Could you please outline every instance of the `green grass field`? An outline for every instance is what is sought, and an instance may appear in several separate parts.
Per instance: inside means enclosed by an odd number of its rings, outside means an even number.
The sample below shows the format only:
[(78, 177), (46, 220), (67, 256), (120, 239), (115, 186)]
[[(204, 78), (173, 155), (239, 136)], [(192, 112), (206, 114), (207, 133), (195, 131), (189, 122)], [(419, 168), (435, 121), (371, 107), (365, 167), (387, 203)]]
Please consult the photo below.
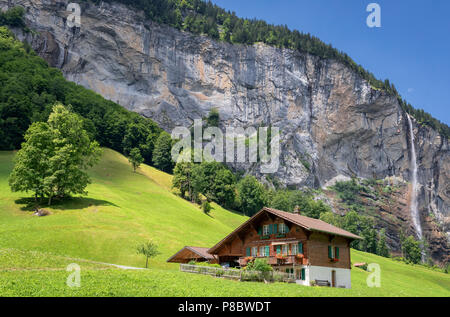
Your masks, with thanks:
[[(413, 266), (361, 252), (352, 250), (352, 262), (378, 263), (381, 268), (381, 288), (370, 288), (365, 284), (369, 273), (357, 268), (352, 269), (352, 290), (311, 287), (280, 283), (268, 284), (232, 281), (205, 276), (178, 272), (178, 265), (165, 263), (166, 259), (185, 245), (212, 246), (245, 220), (244, 216), (223, 209), (216, 205), (210, 215), (205, 215), (199, 208), (173, 194), (170, 190), (171, 176), (147, 166), (142, 166), (135, 174), (125, 157), (105, 148), (102, 160), (91, 172), (93, 182), (88, 188), (89, 196), (82, 198), (74, 198), (63, 203), (56, 202), (48, 209), (53, 214), (45, 217), (35, 217), (27, 205), (28, 197), (25, 193), (11, 193), (7, 183), (7, 178), (12, 168), (13, 152), (0, 152), (0, 296), (450, 296), (450, 276), (421, 266)], [(149, 270), (125, 270), (98, 263), (103, 262), (142, 267), (145, 262), (143, 257), (136, 254), (135, 249), (137, 244), (151, 238), (160, 245), (161, 255), (151, 261)], [(81, 268), (81, 288), (71, 288), (65, 285), (70, 272), (65, 271), (68, 263), (77, 263)]]

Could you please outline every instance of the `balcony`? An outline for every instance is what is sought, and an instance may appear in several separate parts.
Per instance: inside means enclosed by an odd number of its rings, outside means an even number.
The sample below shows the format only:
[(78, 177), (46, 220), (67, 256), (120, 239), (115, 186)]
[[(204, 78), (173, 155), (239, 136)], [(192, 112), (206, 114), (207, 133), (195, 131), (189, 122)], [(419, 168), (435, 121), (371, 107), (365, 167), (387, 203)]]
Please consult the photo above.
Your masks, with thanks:
[(306, 265), (307, 263), (307, 258), (306, 258), (302, 255), (276, 255), (278, 256), (262, 257), (243, 257), (239, 258), (239, 265), (241, 266), (245, 266), (250, 262), (257, 258), (267, 259), (268, 260), (268, 264), (273, 265), (294, 265), (292, 264), (301, 265)]

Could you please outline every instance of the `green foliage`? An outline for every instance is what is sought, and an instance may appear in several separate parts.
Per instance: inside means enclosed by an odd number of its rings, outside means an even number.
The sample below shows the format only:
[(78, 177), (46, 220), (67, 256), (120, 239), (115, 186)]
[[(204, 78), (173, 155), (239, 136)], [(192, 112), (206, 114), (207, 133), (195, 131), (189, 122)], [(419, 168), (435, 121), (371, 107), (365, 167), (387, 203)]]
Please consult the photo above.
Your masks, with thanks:
[(206, 200), (204, 202), (203, 200), (202, 206), (202, 210), (205, 214), (209, 214), (212, 208), (210, 203)]
[(257, 258), (253, 261), (249, 262), (247, 266), (246, 265), (246, 270), (250, 271), (267, 272), (271, 272), (273, 269), (271, 265), (269, 264), (268, 263), (266, 259), (261, 258)]
[[(360, 236), (364, 239), (360, 240), (356, 240), (352, 242), (351, 247), (363, 251), (375, 254), (379, 252), (385, 252), (384, 247), (387, 249), (384, 239), (385, 239), (384, 235), (378, 235), (372, 218), (363, 215), (359, 215), (355, 210), (351, 210), (343, 216), (335, 214), (331, 211), (320, 214), (320, 220), (321, 220)], [(381, 245), (383, 249), (380, 249)], [(383, 255), (387, 253), (383, 253)]]
[(388, 247), (386, 243), (386, 235), (385, 230), (384, 228), (380, 230), (377, 245), (377, 254), (384, 257), (389, 257), (389, 251)]
[(253, 176), (246, 176), (237, 184), (239, 196), (240, 209), (245, 215), (250, 216), (254, 215), (257, 212), (265, 205), (267, 201), (266, 196), (267, 196), (267, 192), (263, 185)]
[(55, 105), (47, 123), (38, 122), (33, 124), (26, 132), (25, 141), (16, 156), (14, 168), (10, 176), (9, 183), (12, 191), (33, 191), (35, 198), (49, 197), (49, 206), (53, 197), (63, 198), (71, 194), (86, 194), (85, 189), (90, 180), (86, 170), (94, 165), (100, 157), (100, 150), (97, 141), (91, 141), (87, 133), (83, 128), (83, 121), (78, 115), (70, 112), (61, 105)]
[(172, 173), (174, 165), (171, 156), (172, 140), (170, 135), (166, 131), (162, 131), (158, 137), (155, 144), (155, 148), (153, 154), (153, 158), (152, 158), (154, 166), (163, 171), (168, 173)]
[(71, 82), (65, 80), (61, 72), (54, 68), (49, 67), (45, 61), (34, 53), (28, 46), (16, 40), (10, 31), (5, 27), (0, 27), (0, 150), (18, 149), (23, 141), (25, 132), (33, 122), (46, 122), (54, 104), (58, 102), (70, 106), (71, 111), (83, 117), (83, 126), (91, 138), (97, 140), (101, 146), (108, 147), (128, 155), (132, 148), (139, 148), (146, 162), (151, 163), (154, 142), (162, 130), (151, 120), (147, 119), (136, 113), (126, 110), (118, 104), (107, 100), (95, 93)]
[[(172, 182), (172, 187), (179, 189), (182, 198), (186, 198), (191, 201), (195, 200), (194, 199), (194, 193), (192, 189), (192, 172), (194, 164), (190, 162), (180, 162), (176, 164), (173, 172), (174, 176)], [(188, 196), (185, 194), (188, 193)]]
[(349, 205), (357, 205), (360, 203), (359, 198), (359, 194), (362, 192), (368, 192), (367, 187), (360, 185), (356, 178), (351, 178), (353, 179), (349, 181), (345, 181), (337, 182), (332, 188), (338, 192), (339, 198), (341, 198), (343, 202), (347, 203)]
[(298, 206), (301, 214), (309, 217), (318, 219), (321, 214), (331, 211), (331, 208), (320, 200), (315, 200), (313, 196), (305, 192), (297, 190), (278, 190), (271, 195), (269, 206), (273, 208), (282, 210), (290, 212), (293, 212), (296, 206)]
[(158, 250), (158, 246), (152, 241), (147, 241), (137, 246), (136, 250), (138, 254), (141, 254), (145, 256), (146, 258), (146, 269), (148, 266), (148, 259), (156, 256), (160, 254), (160, 252)]
[(228, 208), (233, 207), (235, 200), (235, 177), (231, 171), (224, 165), (215, 161), (210, 162), (204, 162), (194, 165), (192, 175), (192, 185), (194, 193), (202, 194), (208, 199)]
[(129, 157), (129, 161), (132, 165), (133, 167), (133, 171), (136, 172), (136, 169), (142, 164), (144, 160), (139, 149), (137, 148), (133, 148), (130, 152)]
[(16, 6), (7, 10), (4, 12), (0, 12), (0, 26), (7, 25), (7, 26), (16, 27), (25, 27), (25, 24), (23, 20), (23, 16), (25, 12), (24, 8), (20, 6)]
[(405, 237), (401, 236), (401, 245), (403, 256), (404, 257), (406, 262), (410, 262), (416, 264), (421, 263), (422, 253), (420, 245), (420, 242), (415, 240), (413, 236)]
[(207, 119), (207, 125), (210, 127), (219, 127), (219, 125), (220, 119), (218, 110), (215, 108), (213, 108), (209, 113)]

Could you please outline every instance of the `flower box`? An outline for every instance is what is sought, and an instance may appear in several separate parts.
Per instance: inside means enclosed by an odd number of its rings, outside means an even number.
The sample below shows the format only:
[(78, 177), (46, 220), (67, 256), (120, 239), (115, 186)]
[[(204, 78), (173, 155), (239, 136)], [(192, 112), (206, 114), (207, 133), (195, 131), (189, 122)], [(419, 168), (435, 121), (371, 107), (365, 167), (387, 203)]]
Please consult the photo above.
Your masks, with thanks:
[(331, 258), (330, 261), (333, 262), (337, 262), (340, 260), (336, 258)]

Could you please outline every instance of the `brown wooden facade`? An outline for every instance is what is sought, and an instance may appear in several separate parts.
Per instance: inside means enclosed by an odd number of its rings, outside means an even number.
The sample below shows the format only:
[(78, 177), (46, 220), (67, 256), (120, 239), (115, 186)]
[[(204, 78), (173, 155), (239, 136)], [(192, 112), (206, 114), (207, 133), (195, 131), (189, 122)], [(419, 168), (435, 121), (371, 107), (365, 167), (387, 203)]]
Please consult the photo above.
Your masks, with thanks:
[[(328, 225), (327, 230), (337, 232), (328, 232), (320, 231), (322, 224), (319, 220), (309, 218), (298, 215), (289, 214), (279, 211), (273, 213), (271, 209), (265, 208), (208, 251), (217, 257), (219, 263), (228, 263), (232, 266), (236, 265), (245, 266), (250, 261), (256, 258), (267, 258), (270, 265), (282, 268), (286, 268), (304, 265), (310, 265), (350, 269), (350, 242), (358, 237), (342, 230)], [(303, 221), (308, 225), (302, 225)], [(308, 227), (309, 224), (315, 228)]]

